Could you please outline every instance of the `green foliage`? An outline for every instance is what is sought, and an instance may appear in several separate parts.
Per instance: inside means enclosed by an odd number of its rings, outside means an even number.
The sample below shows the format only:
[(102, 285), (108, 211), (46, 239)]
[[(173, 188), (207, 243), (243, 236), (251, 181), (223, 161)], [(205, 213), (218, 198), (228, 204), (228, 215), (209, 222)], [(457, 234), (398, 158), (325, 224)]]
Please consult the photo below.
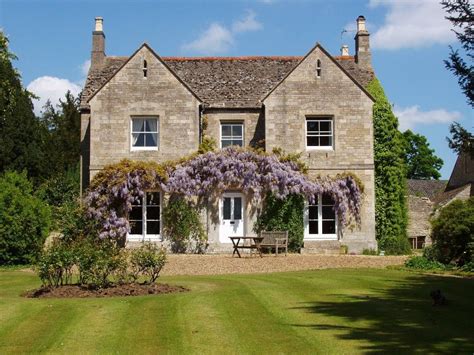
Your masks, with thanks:
[[(79, 275), (79, 284), (95, 288), (101, 288), (109, 286), (112, 282), (112, 277), (118, 275), (123, 275), (123, 271), (127, 266), (127, 254), (124, 249), (117, 246), (114, 242), (107, 240), (92, 240), (89, 238), (80, 241), (74, 245), (75, 260)], [(74, 244), (68, 244), (72, 246)]]
[(457, 38), (465, 52), (464, 56), (450, 46), (450, 51), (449, 60), (444, 60), (445, 67), (453, 73), (458, 79), (458, 83), (466, 97), (468, 104), (474, 107), (474, 65), (472, 65), (474, 58), (474, 32), (473, 28), (474, 20), (474, 6), (471, 0), (442, 0), (441, 4), (448, 14), (446, 17), (452, 24), (456, 28), (455, 33)]
[(148, 283), (154, 283), (166, 262), (166, 254), (164, 249), (159, 247), (153, 243), (144, 243), (141, 247), (131, 251), (130, 263), (133, 279), (136, 280), (141, 276), (145, 276)]
[(378, 251), (376, 249), (372, 249), (368, 248), (370, 249), (363, 249), (362, 254), (363, 255), (378, 255)]
[(217, 144), (216, 140), (212, 137), (210, 137), (205, 135), (202, 137), (202, 141), (199, 146), (198, 153), (201, 154), (207, 153), (207, 152), (216, 150)]
[(72, 282), (73, 267), (75, 263), (75, 254), (73, 249), (68, 247), (65, 243), (60, 240), (55, 240), (50, 247), (43, 251), (35, 267), (35, 270), (38, 274), (44, 286), (55, 287), (62, 285), (66, 285)]
[(15, 172), (8, 172), (0, 177), (0, 265), (9, 264), (28, 264), (35, 261), (41, 250), (48, 235), (50, 225), (51, 215), (49, 207), (42, 201), (33, 195), (32, 188), (32, 184), (28, 179), (25, 172), (20, 174)]
[(392, 107), (387, 98), (379, 81), (375, 79), (369, 83), (367, 89), (375, 99), (373, 110), (374, 134), (375, 193), (376, 199), (375, 207), (376, 211), (376, 235), (379, 245), (379, 249), (383, 250), (388, 254), (406, 254), (410, 249), (406, 235), (407, 219), (407, 210), (405, 198), (406, 192), (406, 169), (403, 156), (404, 150), (404, 143), (402, 134), (398, 130), (398, 121), (392, 111)]
[(2, 31), (0, 31), (0, 173), (10, 170), (21, 171), (26, 170), (29, 177), (36, 180), (45, 175), (49, 168), (47, 162), (43, 144), (45, 132), (33, 112), (33, 106), (31, 101), (32, 95), (22, 87), (20, 74), (13, 67), (11, 61), (17, 58), (13, 54), (9, 52), (8, 44), (8, 40)]
[(207, 240), (206, 234), (203, 227), (200, 219), (199, 210), (196, 205), (180, 196), (171, 196), (164, 209), (162, 214), (163, 220), (163, 229), (165, 237), (170, 241), (173, 252), (182, 253), (191, 250), (197, 252), (201, 252), (205, 249)]
[(67, 224), (73, 210), (77, 205), (77, 200), (79, 197), (79, 170), (77, 166), (76, 168), (67, 170), (66, 172), (58, 174), (50, 178), (41, 184), (37, 190), (36, 195), (48, 204), (51, 208), (52, 212), (53, 228), (60, 231), (66, 222)]
[(474, 156), (474, 135), (468, 131), (458, 123), (456, 121), (450, 125), (451, 138), (447, 137), (448, 144), (451, 149), (458, 154), (460, 154), (463, 152), (470, 153), (473, 158)]
[(290, 251), (299, 251), (303, 245), (304, 229), (303, 221), (304, 199), (298, 195), (291, 195), (284, 199), (277, 199), (274, 195), (269, 195), (265, 198), (263, 208), (257, 219), (254, 230), (257, 234), (264, 230), (271, 231), (288, 231), (288, 246)]
[(438, 157), (434, 154), (434, 150), (429, 148), (429, 144), (425, 136), (414, 133), (410, 130), (406, 130), (403, 134), (404, 142), (404, 156), (407, 169), (407, 179), (438, 179), (442, 176), (439, 172), (443, 164), (443, 160)]
[(422, 270), (442, 270), (446, 269), (445, 265), (439, 262), (431, 260), (423, 256), (413, 256), (406, 260), (405, 265), (408, 268)]
[(474, 197), (470, 197), (467, 201), (455, 200), (441, 210), (438, 217), (432, 221), (432, 238), (437, 260), (445, 264), (452, 263), (460, 266), (473, 261), (474, 249)]

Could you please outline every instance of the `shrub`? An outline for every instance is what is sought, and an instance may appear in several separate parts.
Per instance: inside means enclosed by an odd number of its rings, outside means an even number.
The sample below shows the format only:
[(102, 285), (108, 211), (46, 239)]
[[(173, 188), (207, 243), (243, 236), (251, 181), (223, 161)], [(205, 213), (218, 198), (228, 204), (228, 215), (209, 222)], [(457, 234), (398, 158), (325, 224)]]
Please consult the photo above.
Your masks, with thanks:
[(0, 179), (0, 265), (9, 264), (29, 264), (37, 260), (49, 231), (50, 221), (50, 208), (42, 201), (33, 195), (31, 182), (26, 178), (26, 173), (6, 172)]
[(35, 267), (35, 269), (44, 286), (55, 287), (62, 285), (70, 284), (72, 281), (72, 271), (75, 261), (74, 251), (66, 244), (61, 240), (55, 240), (50, 247), (43, 251)]
[[(383, 248), (384, 246), (385, 255), (404, 255), (411, 254), (412, 252), (408, 240), (408, 238), (386, 238), (385, 240), (384, 238)], [(379, 246), (379, 249), (382, 249), (382, 246)]]
[(432, 221), (432, 233), (433, 247), (436, 252), (436, 259), (444, 264), (453, 263), (460, 266), (473, 261), (474, 231), (474, 197), (470, 197), (467, 201), (456, 200), (451, 203), (442, 209), (438, 217)]
[(405, 261), (405, 265), (407, 268), (425, 270), (441, 270), (445, 269), (445, 265), (436, 261), (433, 261), (426, 258), (422, 256), (414, 256)]
[(363, 249), (362, 254), (365, 255), (378, 255), (378, 251), (375, 249)]
[(119, 248), (114, 242), (107, 240), (95, 241), (95, 242), (85, 239), (75, 245), (76, 263), (79, 274), (79, 284), (95, 288), (101, 288), (109, 286), (114, 281), (110, 278), (114, 276), (122, 275), (127, 262), (126, 253), (123, 249)]
[(257, 220), (253, 230), (257, 233), (266, 230), (271, 231), (284, 230), (288, 230), (288, 236), (289, 250), (294, 251), (299, 251), (303, 245), (304, 229), (303, 218), (304, 200), (302, 196), (296, 195), (291, 195), (284, 199), (278, 199), (271, 195), (268, 195), (265, 200), (263, 208)]
[(138, 280), (139, 276), (144, 276), (148, 278), (147, 283), (154, 283), (158, 277), (166, 261), (166, 254), (163, 248), (159, 248), (155, 243), (144, 243), (141, 247), (136, 249), (131, 252), (130, 263), (132, 273), (131, 275), (134, 280)]
[(199, 210), (193, 203), (188, 201), (181, 197), (175, 196), (171, 196), (163, 211), (164, 236), (171, 241), (171, 247), (174, 252), (183, 253), (191, 249), (196, 252), (202, 252), (206, 245), (207, 238), (200, 219)]

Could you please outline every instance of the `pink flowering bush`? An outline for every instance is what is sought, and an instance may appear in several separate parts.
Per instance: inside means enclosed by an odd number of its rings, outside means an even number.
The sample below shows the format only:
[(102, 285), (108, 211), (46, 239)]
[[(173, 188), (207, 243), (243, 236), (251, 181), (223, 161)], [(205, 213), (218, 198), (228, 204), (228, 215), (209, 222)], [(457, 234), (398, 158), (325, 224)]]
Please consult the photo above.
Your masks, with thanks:
[(102, 227), (101, 238), (124, 238), (129, 228), (127, 216), (131, 209), (132, 203), (143, 196), (145, 189), (159, 189), (167, 193), (190, 198), (196, 196), (202, 204), (209, 198), (220, 196), (224, 190), (239, 189), (257, 204), (269, 193), (280, 200), (290, 195), (300, 195), (312, 203), (318, 194), (326, 194), (332, 197), (335, 202), (335, 210), (342, 225), (346, 225), (354, 221), (359, 224), (362, 195), (362, 185), (352, 175), (341, 175), (334, 178), (319, 178), (313, 181), (302, 172), (302, 165), (295, 160), (282, 158), (274, 154), (267, 154), (230, 147), (216, 152), (212, 151), (185, 159), (176, 164), (162, 164), (124, 161), (106, 168), (95, 178), (85, 199), (89, 216), (100, 221)]

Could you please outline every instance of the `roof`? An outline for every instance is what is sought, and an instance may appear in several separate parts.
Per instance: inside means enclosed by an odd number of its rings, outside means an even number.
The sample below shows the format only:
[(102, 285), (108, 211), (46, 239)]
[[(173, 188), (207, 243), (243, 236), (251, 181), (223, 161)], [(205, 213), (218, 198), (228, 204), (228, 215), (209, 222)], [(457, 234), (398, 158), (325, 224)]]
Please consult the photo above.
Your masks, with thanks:
[[(297, 66), (304, 57), (300, 56), (248, 56), (244, 57), (161, 57), (164, 63), (200, 98), (212, 107), (260, 107), (262, 98), (267, 94), (286, 76)], [(81, 104), (86, 106), (89, 99), (125, 64), (129, 57), (106, 57), (103, 67), (99, 69), (90, 69), (81, 98)], [(361, 70), (355, 62), (354, 57), (333, 57), (347, 73), (364, 88), (374, 76), (373, 71)]]
[(425, 180), (411, 179), (407, 179), (407, 188), (408, 194), (420, 197), (426, 197), (432, 200), (445, 189), (447, 182), (446, 180)]
[(474, 183), (469, 183), (451, 190), (446, 190), (439, 194), (434, 198), (434, 201), (436, 205), (444, 205), (449, 202), (453, 199), (455, 198), (461, 193), (467, 189), (469, 189), (469, 196), (474, 196)]

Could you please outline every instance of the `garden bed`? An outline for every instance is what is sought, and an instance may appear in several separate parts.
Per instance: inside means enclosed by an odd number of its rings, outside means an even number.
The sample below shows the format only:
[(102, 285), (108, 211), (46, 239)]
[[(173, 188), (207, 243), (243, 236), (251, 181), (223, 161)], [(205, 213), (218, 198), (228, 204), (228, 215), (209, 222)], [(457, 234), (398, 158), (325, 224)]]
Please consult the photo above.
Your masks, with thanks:
[(92, 289), (80, 286), (81, 285), (68, 285), (56, 287), (42, 287), (31, 291), (27, 291), (23, 296), (30, 298), (78, 298), (101, 297), (110, 297), (133, 296), (149, 295), (166, 294), (180, 292), (186, 292), (190, 290), (181, 286), (179, 286), (164, 284), (143, 284), (132, 283), (128, 284), (116, 285), (110, 287), (98, 289)]

